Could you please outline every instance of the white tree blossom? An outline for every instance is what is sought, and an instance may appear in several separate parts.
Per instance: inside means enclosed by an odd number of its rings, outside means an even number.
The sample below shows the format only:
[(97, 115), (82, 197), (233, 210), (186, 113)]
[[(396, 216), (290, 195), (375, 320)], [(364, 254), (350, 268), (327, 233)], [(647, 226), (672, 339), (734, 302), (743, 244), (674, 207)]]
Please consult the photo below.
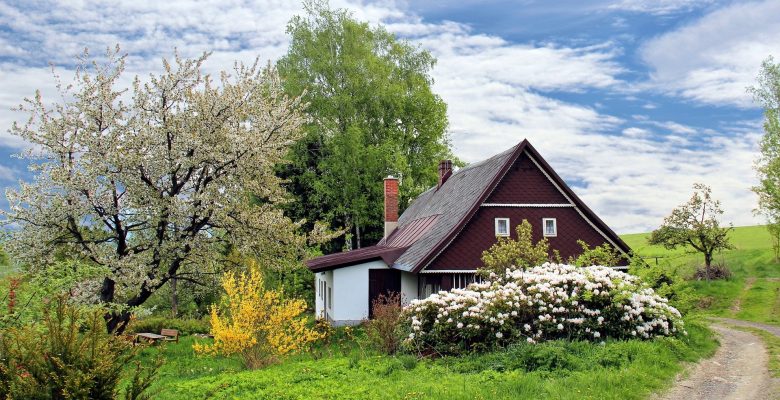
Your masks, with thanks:
[(306, 239), (294, 234), (297, 224), (284, 217), (277, 205), (286, 198), (273, 167), (281, 162), (290, 144), (299, 137), (303, 104), (284, 95), (279, 77), (273, 68), (236, 64), (231, 73), (222, 72), (216, 82), (200, 71), (208, 55), (189, 60), (176, 56), (174, 62), (163, 61), (164, 73), (150, 76), (146, 83), (136, 77), (131, 88), (117, 88), (126, 61), (118, 49), (108, 52), (107, 63), (86, 62), (87, 53), (81, 59), (72, 85), (59, 85), (63, 100), (49, 108), (38, 93), (18, 108), (31, 115), (26, 124), (14, 124), (12, 132), (34, 145), (24, 156), (38, 161), (32, 166), (36, 179), (6, 193), (11, 205), (3, 223), (17, 225), (19, 229), (8, 229), (8, 250), (33, 270), (62, 255), (106, 267), (111, 272), (99, 282), (96, 298), (105, 303), (122, 306), (107, 317), (109, 329), (122, 328), (129, 317), (128, 308), (137, 306), (184, 269), (195, 272), (210, 267), (225, 255), (228, 246), (269, 256), (282, 255), (303, 247)]

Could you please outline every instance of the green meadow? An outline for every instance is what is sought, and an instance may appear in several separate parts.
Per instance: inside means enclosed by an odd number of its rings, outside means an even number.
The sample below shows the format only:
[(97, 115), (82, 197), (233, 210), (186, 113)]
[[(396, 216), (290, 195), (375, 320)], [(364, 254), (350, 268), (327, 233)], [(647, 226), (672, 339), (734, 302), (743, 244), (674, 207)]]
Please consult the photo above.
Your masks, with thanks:
[[(159, 357), (165, 360), (153, 388), (155, 399), (398, 399), (484, 399), (507, 398), (606, 399), (645, 399), (668, 387), (685, 365), (711, 355), (718, 343), (706, 326), (705, 316), (719, 316), (780, 325), (780, 267), (774, 262), (769, 235), (763, 226), (736, 227), (731, 233), (735, 249), (718, 254), (717, 262), (726, 264), (732, 273), (731, 279), (714, 281), (687, 281), (697, 296), (697, 308), (686, 317), (688, 336), (647, 341), (608, 341), (604, 344), (557, 341), (533, 345), (522, 344), (487, 354), (419, 360), (409, 355), (386, 356), (373, 351), (359, 328), (352, 335), (339, 328), (329, 344), (321, 344), (311, 352), (291, 357), (263, 369), (246, 370), (238, 358), (194, 355), (192, 345), (197, 339), (187, 335), (178, 342), (143, 349), (139, 358), (142, 363), (151, 363)], [(627, 243), (652, 266), (656, 264), (679, 276), (690, 277), (703, 258), (683, 250), (672, 251), (645, 243), (647, 234), (624, 235)], [(779, 343), (770, 337), (764, 337), (775, 351)], [(13, 272), (7, 267), (0, 270), (2, 276)], [(777, 375), (777, 360), (773, 359), (772, 369)]]
[[(700, 297), (699, 308), (702, 314), (707, 315), (740, 319), (776, 325), (780, 325), (780, 264), (775, 263), (769, 233), (764, 226), (735, 227), (730, 234), (735, 249), (725, 251), (717, 255), (715, 262), (725, 264), (733, 274), (731, 278), (726, 280), (700, 281), (689, 281), (691, 285)], [(703, 258), (700, 254), (692, 253), (680, 249), (668, 250), (662, 247), (647, 245), (648, 233), (621, 236), (648, 264), (658, 264), (673, 271), (678, 275), (688, 278), (692, 275), (696, 267), (703, 264)]]

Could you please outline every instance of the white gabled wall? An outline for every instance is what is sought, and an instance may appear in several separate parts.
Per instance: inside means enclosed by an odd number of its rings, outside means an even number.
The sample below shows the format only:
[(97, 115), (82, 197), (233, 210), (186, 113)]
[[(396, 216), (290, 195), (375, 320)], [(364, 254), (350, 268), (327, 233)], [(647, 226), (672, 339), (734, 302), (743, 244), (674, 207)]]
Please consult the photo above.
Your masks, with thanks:
[(388, 269), (387, 265), (381, 260), (376, 260), (348, 267), (340, 268), (331, 271), (333, 275), (333, 311), (330, 317), (338, 324), (355, 324), (368, 317), (368, 306), (369, 278), (368, 273), (369, 269)]

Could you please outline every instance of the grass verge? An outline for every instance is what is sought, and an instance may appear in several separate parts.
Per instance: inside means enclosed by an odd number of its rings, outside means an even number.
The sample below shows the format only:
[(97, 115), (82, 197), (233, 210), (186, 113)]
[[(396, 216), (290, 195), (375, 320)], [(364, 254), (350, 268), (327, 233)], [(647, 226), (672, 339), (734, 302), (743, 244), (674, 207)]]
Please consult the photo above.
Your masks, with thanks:
[(192, 339), (188, 338), (177, 344), (168, 344), (166, 348), (145, 349), (142, 357), (154, 358), (160, 353), (167, 361), (155, 386), (157, 399), (185, 399), (189, 400), (213, 398), (248, 399), (430, 399), (437, 398), (460, 399), (517, 398), (594, 399), (640, 399), (665, 387), (682, 368), (683, 362), (692, 362), (713, 353), (717, 344), (711, 332), (698, 322), (690, 322), (687, 327), (688, 336), (647, 341), (609, 341), (603, 345), (585, 342), (556, 341), (535, 345), (516, 345), (505, 350), (486, 354), (418, 361), (413, 356), (401, 355), (392, 357), (368, 353), (356, 348), (315, 359), (311, 355), (300, 356), (261, 370), (242, 371), (238, 359), (194, 356), (191, 349)]

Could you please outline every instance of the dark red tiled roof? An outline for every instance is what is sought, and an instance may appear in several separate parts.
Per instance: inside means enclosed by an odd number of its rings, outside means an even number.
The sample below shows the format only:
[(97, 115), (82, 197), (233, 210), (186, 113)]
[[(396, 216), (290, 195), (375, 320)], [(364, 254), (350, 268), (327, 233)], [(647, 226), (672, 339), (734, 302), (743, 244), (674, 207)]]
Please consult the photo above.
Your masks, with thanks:
[(319, 257), (306, 261), (307, 267), (314, 272), (320, 272), (336, 268), (348, 266), (357, 264), (372, 260), (382, 259), (387, 265), (392, 265), (398, 257), (406, 251), (407, 247), (393, 247), (377, 245), (345, 252), (332, 254)]

